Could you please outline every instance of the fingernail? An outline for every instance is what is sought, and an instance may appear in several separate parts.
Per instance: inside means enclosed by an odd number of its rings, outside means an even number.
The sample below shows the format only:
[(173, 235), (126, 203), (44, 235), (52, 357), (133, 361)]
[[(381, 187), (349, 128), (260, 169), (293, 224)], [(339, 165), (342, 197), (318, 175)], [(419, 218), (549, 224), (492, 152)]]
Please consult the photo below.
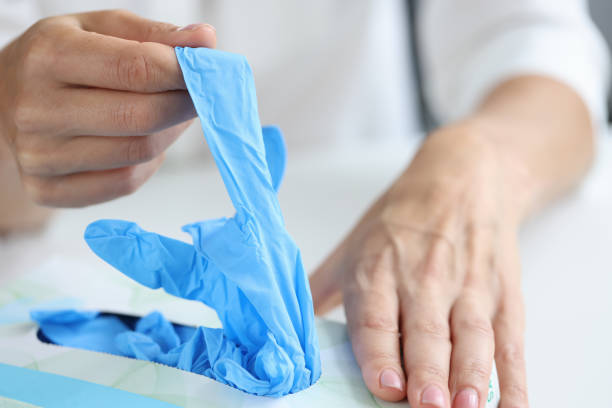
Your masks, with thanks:
[(466, 388), (457, 394), (455, 398), (454, 406), (457, 408), (478, 408), (479, 404), (479, 398), (478, 394), (475, 389), (470, 388)]
[(445, 404), (445, 398), (442, 390), (438, 387), (434, 385), (429, 385), (424, 391), (421, 397), (421, 403), (428, 406), (433, 407), (440, 408), (444, 408)]
[(403, 391), (402, 382), (398, 374), (394, 370), (390, 369), (386, 369), (382, 371), (380, 377), (380, 381), (381, 387), (386, 388), (390, 388), (395, 389), (399, 391)]
[(196, 23), (194, 24), (190, 24), (180, 28), (176, 31), (194, 31), (200, 28), (204, 28), (208, 29), (212, 31), (216, 31), (214, 27), (211, 25), (203, 23)]

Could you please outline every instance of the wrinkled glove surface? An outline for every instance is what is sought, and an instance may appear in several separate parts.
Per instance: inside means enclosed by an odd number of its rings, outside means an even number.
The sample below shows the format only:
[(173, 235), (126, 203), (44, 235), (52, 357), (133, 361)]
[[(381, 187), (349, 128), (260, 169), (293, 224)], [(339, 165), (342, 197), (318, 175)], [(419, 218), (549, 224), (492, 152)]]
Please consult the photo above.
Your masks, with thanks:
[[(203, 48), (195, 49), (177, 47), (176, 52), (188, 89), (200, 118), (205, 137), (236, 211), (233, 217), (196, 222), (182, 227), (194, 239), (192, 245), (143, 230), (131, 221), (99, 220), (89, 225), (84, 237), (92, 250), (105, 261), (134, 280), (150, 288), (163, 288), (166, 292), (182, 298), (200, 301), (216, 310), (223, 329), (200, 327), (191, 332), (179, 331), (156, 312), (140, 320), (134, 330), (122, 330), (114, 320), (106, 323), (114, 337), (110, 341), (94, 322), (108, 316), (67, 311), (33, 313), (32, 317), (41, 324), (41, 330), (53, 341), (60, 344), (67, 339), (105, 337), (95, 341), (108, 347), (104, 351), (155, 361), (202, 374), (246, 392), (258, 395), (280, 396), (305, 389), (318, 380), (321, 373), (311, 294), (299, 250), (285, 228), (276, 194), (284, 169), (286, 151), (278, 128), (260, 128), (252, 71), (243, 56)], [(71, 323), (57, 326), (66, 312)]]

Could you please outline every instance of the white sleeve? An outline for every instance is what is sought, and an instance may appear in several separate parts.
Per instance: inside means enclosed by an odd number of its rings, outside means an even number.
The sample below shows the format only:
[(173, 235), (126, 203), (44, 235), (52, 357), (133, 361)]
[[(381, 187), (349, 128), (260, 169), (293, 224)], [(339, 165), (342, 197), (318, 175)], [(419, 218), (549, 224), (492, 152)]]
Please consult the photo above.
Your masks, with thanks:
[(4, 48), (8, 43), (21, 34), (29, 27), (41, 18), (38, 2), (33, 0), (0, 0), (0, 49)]
[(511, 0), (503, 1), (481, 0), (424, 0), (420, 9), (418, 31), (423, 73), (425, 95), (433, 115), (441, 124), (458, 119), (472, 112), (487, 94), (499, 83), (510, 78), (526, 74), (536, 74), (548, 76), (568, 85), (582, 97), (591, 113), (594, 124), (600, 129), (606, 119), (606, 99), (609, 71), (609, 56), (604, 40), (590, 18), (586, 0)]

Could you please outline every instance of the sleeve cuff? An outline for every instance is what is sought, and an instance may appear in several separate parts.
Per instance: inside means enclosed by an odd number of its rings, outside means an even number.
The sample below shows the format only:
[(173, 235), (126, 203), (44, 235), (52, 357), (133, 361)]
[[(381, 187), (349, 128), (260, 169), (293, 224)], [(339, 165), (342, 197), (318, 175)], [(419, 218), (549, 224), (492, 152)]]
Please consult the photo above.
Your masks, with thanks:
[(568, 26), (567, 22), (562, 23), (552, 21), (545, 24), (529, 25), (514, 28), (497, 34), (470, 53), (463, 55), (463, 60), (439, 68), (443, 70), (454, 70), (454, 72), (434, 76), (440, 81), (429, 84), (429, 94), (433, 112), (437, 119), (443, 122), (456, 120), (473, 112), (490, 91), (501, 82), (522, 75), (541, 75), (550, 77), (569, 86), (582, 97), (590, 112), (595, 127), (600, 131), (606, 128), (607, 118), (606, 96), (608, 87), (609, 65), (609, 56), (605, 42), (596, 29), (591, 24)]

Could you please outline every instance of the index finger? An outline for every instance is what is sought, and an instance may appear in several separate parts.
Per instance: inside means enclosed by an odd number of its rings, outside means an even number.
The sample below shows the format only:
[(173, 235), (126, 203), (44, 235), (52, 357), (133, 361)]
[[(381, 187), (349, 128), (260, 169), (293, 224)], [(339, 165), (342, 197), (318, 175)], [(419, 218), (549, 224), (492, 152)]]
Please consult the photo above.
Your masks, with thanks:
[(394, 281), (387, 264), (389, 256), (383, 256), (382, 259), (367, 260), (364, 264), (357, 266), (358, 270), (356, 276), (362, 277), (348, 282), (344, 289), (344, 296), (347, 325), (355, 358), (361, 370), (363, 379), (368, 389), (376, 396), (388, 401), (398, 401), (405, 398), (405, 376), (401, 364), (401, 358), (399, 328), (399, 301), (395, 291)]
[(62, 41), (55, 44), (55, 54), (54, 63), (50, 65), (51, 75), (57, 80), (66, 84), (145, 93), (153, 93), (174, 90), (185, 90), (186, 86), (173, 47), (159, 43), (134, 41), (81, 30), (80, 28), (71, 26), (64, 29), (68, 31), (61, 37)]
[(75, 14), (69, 17), (76, 18), (76, 24), (86, 31), (96, 32), (104, 35), (142, 42), (154, 42), (174, 46), (201, 47), (214, 48), (216, 44), (216, 31), (210, 24), (193, 24), (182, 29), (172, 24), (146, 19), (126, 10), (104, 10)]

